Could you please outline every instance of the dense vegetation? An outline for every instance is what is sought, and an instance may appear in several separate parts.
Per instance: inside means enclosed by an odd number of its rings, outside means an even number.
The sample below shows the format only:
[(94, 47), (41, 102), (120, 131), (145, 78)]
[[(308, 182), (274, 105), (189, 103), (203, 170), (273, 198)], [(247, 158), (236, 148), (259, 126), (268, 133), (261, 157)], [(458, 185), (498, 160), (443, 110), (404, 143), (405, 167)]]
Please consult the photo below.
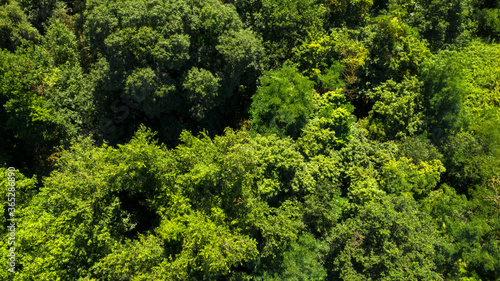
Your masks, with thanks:
[[(500, 43), (500, 1), (470, 0), (45, 0), (0, 0), (0, 161), (3, 215), (0, 219), (0, 280), (440, 280), (500, 280)], [(12, 233), (9, 207), (15, 205), (15, 245), (8, 244)], [(15, 177), (15, 204), (7, 197), (7, 188)], [(15, 274), (6, 260), (15, 246)]]

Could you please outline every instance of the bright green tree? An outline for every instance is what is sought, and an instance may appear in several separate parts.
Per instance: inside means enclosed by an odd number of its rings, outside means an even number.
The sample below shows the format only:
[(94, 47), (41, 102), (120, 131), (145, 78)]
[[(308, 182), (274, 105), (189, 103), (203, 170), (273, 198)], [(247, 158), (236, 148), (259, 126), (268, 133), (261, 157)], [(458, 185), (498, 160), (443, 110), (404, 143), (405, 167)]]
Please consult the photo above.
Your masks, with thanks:
[(353, 107), (347, 101), (340, 88), (334, 92), (327, 92), (321, 95), (316, 93), (314, 96), (314, 111), (303, 129), (300, 137), (298, 143), (305, 155), (312, 157), (318, 154), (328, 154), (329, 150), (333, 149), (337, 149), (347, 145), (350, 137), (350, 130), (354, 119), (352, 115)]
[(314, 93), (313, 82), (299, 74), (296, 68), (288, 66), (283, 66), (280, 70), (268, 72), (261, 80), (261, 86), (252, 98), (253, 102), (250, 111), (252, 117), (251, 121), (252, 129), (263, 134), (276, 134), (279, 136), (290, 136), (293, 138), (297, 138), (313, 111), (313, 95)]
[(410, 159), (403, 157), (396, 161), (390, 161), (383, 167), (382, 172), (384, 178), (381, 182), (384, 190), (391, 194), (411, 194), (417, 199), (421, 198), (429, 194), (432, 190), (436, 188), (440, 180), (440, 176), (445, 170), (442, 163), (438, 159), (427, 162), (421, 162), (417, 165), (413, 164)]
[(346, 146), (337, 151), (331, 153), (340, 157), (340, 161), (339, 170), (340, 174), (339, 178), (343, 192), (349, 200), (349, 204), (344, 211), (347, 213), (356, 212), (360, 206), (372, 201), (380, 200), (386, 193), (382, 188), (380, 184), (382, 177), (381, 172), (384, 165), (390, 161), (394, 161), (398, 151), (397, 145), (392, 142), (384, 142), (368, 139), (363, 129), (359, 128), (355, 123), (351, 127), (351, 135)]

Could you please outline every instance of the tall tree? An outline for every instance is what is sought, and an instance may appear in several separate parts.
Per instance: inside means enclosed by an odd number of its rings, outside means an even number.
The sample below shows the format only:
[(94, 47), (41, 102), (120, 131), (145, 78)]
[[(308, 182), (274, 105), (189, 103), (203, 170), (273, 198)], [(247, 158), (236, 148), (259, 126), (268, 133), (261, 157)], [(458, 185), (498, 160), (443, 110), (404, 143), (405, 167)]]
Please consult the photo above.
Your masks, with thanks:
[(260, 41), (254, 33), (244, 28), (240, 19), (233, 6), (215, 0), (207, 1), (197, 1), (193, 0), (179, 1), (161, 0), (150, 2), (130, 0), (121, 2), (111, 1), (88, 1), (85, 26), (85, 35), (89, 47), (96, 59), (100, 58), (101, 69), (96, 71), (97, 78), (102, 86), (97, 88), (95, 94), (102, 106), (101, 112), (119, 128), (114, 134), (122, 132), (117, 141), (123, 141), (140, 123), (144, 122), (157, 129), (163, 138), (170, 143), (175, 143), (182, 127), (194, 130), (208, 129), (211, 133), (220, 132), (227, 126), (235, 126), (243, 118), (249, 103), (250, 94), (256, 89), (256, 80), (260, 74), (263, 51)]

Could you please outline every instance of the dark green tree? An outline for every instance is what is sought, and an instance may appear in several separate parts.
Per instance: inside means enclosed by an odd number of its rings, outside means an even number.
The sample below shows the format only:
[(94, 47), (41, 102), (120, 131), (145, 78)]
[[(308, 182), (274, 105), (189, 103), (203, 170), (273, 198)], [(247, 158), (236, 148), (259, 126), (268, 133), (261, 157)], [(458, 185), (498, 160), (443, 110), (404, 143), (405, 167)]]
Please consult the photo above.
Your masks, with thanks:
[(51, 53), (39, 45), (20, 47), (14, 54), (2, 49), (0, 53), (0, 79), (1, 83), (0, 94), (0, 103), (2, 107), (0, 117), (4, 125), (1, 129), (6, 141), (2, 143), (2, 156), (6, 162), (29, 171), (28, 176), (32, 173), (42, 174), (47, 173), (50, 168), (48, 157), (55, 152), (56, 146), (69, 144), (70, 139), (85, 131), (89, 131), (95, 121), (94, 106), (92, 94), (92, 84), (88, 82), (87, 77), (77, 63), (73, 65), (67, 64), (56, 66)]
[(373, 19), (374, 24), (366, 25), (363, 29), (363, 37), (370, 54), (367, 61), (367, 68), (365, 76), (365, 83), (368, 82), (368, 87), (374, 87), (390, 79), (396, 82), (402, 82), (405, 76), (417, 75), (421, 63), (431, 55), (426, 41), (420, 37), (418, 30), (407, 23), (403, 20), (407, 13), (396, 5), (394, 8), (381, 14)]
[(366, 24), (370, 17), (370, 13), (372, 7), (376, 1), (370, 0), (322, 0), (323, 5), (328, 8), (328, 11), (325, 25), (329, 27), (341, 27), (342, 25), (346, 25), (350, 27), (354, 27)]
[(478, 34), (483, 37), (487, 38), (496, 39), (498, 40), (500, 37), (500, 2), (496, 0), (496, 6), (492, 0), (490, 6), (486, 3), (490, 1), (477, 1), (479, 2), (483, 2), (485, 7), (479, 10), (476, 16), (478, 23)]
[(37, 1), (23, 0), (19, 0), (19, 2), (28, 17), (28, 20), (39, 30), (43, 31), (45, 22), (51, 17), (59, 2), (58, 0), (43, 0)]
[(263, 51), (260, 41), (254, 33), (243, 28), (243, 24), (233, 6), (215, 0), (207, 1), (155, 1), (149, 2), (130, 0), (121, 2), (109, 1), (91, 1), (87, 3), (86, 21), (84, 27), (86, 40), (95, 60), (100, 62), (96, 66), (96, 79), (101, 86), (96, 88), (95, 95), (101, 105), (101, 114), (113, 122), (116, 128), (114, 141), (124, 141), (139, 124), (144, 122), (159, 131), (161, 136), (171, 144), (175, 143), (181, 128), (196, 130), (208, 129), (211, 133), (222, 132), (226, 126), (234, 126), (243, 119), (250, 102), (250, 94), (255, 91), (257, 78), (260, 74)]
[(323, 31), (323, 23), (327, 9), (320, 3), (314, 0), (241, 0), (235, 0), (234, 4), (244, 23), (261, 35), (267, 53), (265, 63), (268, 69), (275, 69), (280, 67), (283, 62), (292, 57), (292, 49), (300, 44), (301, 41), (311, 32)]
[(409, 25), (418, 29), (418, 31), (422, 38), (428, 41), (430, 46), (431, 50), (436, 51), (454, 45), (460, 46), (466, 44), (473, 32), (472, 11), (474, 1), (469, 1), (447, 0), (443, 1), (433, 0), (432, 1), (420, 0), (403, 1), (399, 0), (389, 0), (390, 5), (396, 5), (406, 11), (406, 15), (403, 17), (403, 21)]

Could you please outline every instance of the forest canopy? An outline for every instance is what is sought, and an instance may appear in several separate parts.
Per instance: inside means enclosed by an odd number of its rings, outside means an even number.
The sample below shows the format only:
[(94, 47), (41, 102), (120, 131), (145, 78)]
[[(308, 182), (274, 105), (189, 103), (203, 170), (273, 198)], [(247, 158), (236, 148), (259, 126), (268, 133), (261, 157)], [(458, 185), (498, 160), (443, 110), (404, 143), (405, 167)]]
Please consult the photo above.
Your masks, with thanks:
[(450, 280), (500, 280), (500, 43), (500, 1), (472, 0), (189, 0), (0, 0), (0, 180), (2, 191), (0, 226), (0, 280)]

